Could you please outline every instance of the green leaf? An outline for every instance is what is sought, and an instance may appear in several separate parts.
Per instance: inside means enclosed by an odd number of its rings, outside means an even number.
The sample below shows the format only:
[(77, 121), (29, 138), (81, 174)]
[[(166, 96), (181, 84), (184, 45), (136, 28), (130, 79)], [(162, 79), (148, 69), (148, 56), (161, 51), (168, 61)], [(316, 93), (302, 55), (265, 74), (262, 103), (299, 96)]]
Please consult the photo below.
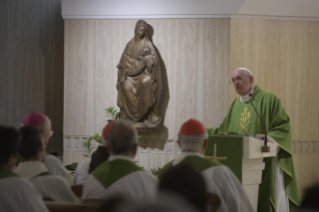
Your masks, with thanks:
[(160, 167), (157, 169), (153, 168), (155, 169), (151, 169), (152, 174), (156, 176), (158, 176), (159, 173), (161, 169)]
[(98, 140), (99, 135), (97, 132), (94, 136), (95, 141), (97, 138)]
[(101, 144), (102, 142), (102, 138), (101, 140), (102, 136), (101, 137), (100, 135), (96, 141)]

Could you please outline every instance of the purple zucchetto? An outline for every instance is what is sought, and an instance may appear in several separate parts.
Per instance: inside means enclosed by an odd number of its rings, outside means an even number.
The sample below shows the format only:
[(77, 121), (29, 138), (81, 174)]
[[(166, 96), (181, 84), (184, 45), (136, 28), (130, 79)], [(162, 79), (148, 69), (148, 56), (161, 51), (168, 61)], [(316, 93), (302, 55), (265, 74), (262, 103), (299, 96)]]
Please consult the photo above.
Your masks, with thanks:
[(44, 123), (46, 120), (46, 116), (43, 114), (39, 112), (32, 112), (28, 114), (23, 118), (22, 124), (25, 126), (37, 126)]

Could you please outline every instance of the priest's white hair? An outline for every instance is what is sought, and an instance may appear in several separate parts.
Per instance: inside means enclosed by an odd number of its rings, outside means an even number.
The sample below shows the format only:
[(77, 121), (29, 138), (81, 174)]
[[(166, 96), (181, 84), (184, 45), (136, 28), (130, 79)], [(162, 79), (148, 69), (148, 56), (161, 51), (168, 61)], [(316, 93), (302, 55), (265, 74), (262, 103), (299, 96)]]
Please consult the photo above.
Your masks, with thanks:
[(207, 139), (207, 132), (197, 135), (189, 135), (179, 134), (178, 136), (179, 142), (182, 152), (186, 151), (199, 152), (202, 150), (203, 144), (205, 139)]
[(240, 67), (235, 70), (241, 70), (245, 71), (245, 73), (249, 76), (253, 76), (250, 70), (244, 67)]

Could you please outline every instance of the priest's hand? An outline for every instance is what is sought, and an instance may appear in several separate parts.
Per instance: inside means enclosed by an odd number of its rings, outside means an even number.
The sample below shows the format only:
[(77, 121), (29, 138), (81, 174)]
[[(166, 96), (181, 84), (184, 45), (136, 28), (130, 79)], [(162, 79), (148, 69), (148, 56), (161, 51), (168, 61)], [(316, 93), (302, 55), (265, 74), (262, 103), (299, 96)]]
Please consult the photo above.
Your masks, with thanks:
[[(265, 134), (256, 134), (255, 137), (259, 138), (264, 140), (265, 136)], [(267, 136), (267, 142), (270, 142), (269, 138)]]

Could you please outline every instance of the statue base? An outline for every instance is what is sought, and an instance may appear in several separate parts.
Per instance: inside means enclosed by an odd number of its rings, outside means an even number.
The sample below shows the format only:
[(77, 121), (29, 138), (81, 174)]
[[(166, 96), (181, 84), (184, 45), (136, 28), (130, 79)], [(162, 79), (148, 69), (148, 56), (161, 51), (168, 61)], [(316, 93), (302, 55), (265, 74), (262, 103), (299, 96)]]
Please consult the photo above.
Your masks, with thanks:
[(153, 124), (149, 122), (148, 121), (146, 125), (145, 122), (138, 122), (134, 124), (134, 128), (140, 133), (150, 133), (155, 132), (159, 130), (160, 130), (163, 125), (163, 120), (162, 118), (158, 118), (160, 119), (158, 120)]

